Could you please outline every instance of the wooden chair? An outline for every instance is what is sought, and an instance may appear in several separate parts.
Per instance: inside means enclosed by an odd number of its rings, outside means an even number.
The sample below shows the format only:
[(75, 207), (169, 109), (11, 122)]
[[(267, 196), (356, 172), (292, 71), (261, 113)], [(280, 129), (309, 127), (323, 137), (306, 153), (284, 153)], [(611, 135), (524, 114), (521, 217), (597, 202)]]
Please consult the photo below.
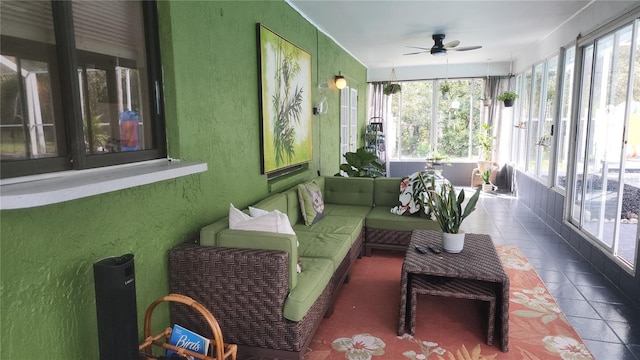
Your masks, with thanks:
[[(235, 360), (237, 355), (237, 344), (224, 344), (222, 332), (216, 319), (205, 307), (191, 298), (180, 294), (170, 294), (154, 301), (147, 309), (145, 314), (144, 329), (144, 342), (139, 345), (139, 350), (143, 351), (148, 360), (157, 359), (153, 356), (152, 347), (153, 345), (167, 349), (175, 350), (180, 356), (191, 356), (198, 359), (205, 360), (224, 360), (229, 358)], [(171, 335), (172, 329), (167, 327), (163, 332), (155, 335), (151, 335), (151, 320), (154, 309), (162, 302), (176, 302), (184, 304), (191, 307), (200, 313), (204, 317), (212, 332), (213, 336), (210, 340), (210, 345), (206, 355), (198, 353), (171, 345), (167, 343)]]

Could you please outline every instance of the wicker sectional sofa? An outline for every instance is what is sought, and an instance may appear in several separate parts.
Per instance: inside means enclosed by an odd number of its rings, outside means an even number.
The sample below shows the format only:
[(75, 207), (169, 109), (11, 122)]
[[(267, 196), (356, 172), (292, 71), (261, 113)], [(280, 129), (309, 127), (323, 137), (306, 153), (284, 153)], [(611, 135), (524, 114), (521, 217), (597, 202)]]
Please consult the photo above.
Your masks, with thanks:
[[(350, 267), (365, 252), (370, 255), (372, 249), (405, 250), (413, 229), (437, 229), (437, 223), (420, 217), (393, 215), (389, 210), (398, 203), (400, 178), (364, 178), (318, 177), (312, 180), (320, 187), (324, 202), (324, 216), (315, 224), (306, 226), (301, 212), (297, 186), (265, 198), (252, 206), (268, 211), (277, 210), (288, 215), (296, 235), (229, 229), (229, 218), (221, 219), (203, 228), (200, 233), (199, 245), (184, 243), (172, 249), (169, 254), (169, 292), (187, 295), (204, 305), (216, 316), (224, 335), (225, 342), (239, 344), (239, 358), (252, 356), (285, 359), (301, 359), (323, 317), (331, 315), (335, 299), (342, 285), (348, 282)], [(193, 310), (179, 304), (172, 304), (170, 309), (171, 321), (207, 334), (207, 326)], [(302, 272), (297, 273), (298, 258), (302, 266)]]

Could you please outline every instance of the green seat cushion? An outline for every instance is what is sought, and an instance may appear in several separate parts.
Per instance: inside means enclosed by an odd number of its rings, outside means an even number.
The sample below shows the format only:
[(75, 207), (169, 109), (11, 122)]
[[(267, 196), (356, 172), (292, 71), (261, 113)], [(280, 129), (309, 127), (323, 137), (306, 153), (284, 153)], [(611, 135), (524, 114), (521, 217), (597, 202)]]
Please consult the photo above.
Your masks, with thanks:
[(365, 222), (367, 228), (388, 230), (409, 231), (419, 229), (436, 230), (440, 230), (438, 223), (425, 217), (415, 216), (404, 216), (392, 214), (390, 211), (391, 207), (381, 206), (375, 206), (367, 216)]
[(348, 234), (325, 233), (307, 232), (299, 231), (297, 235), (300, 242), (299, 253), (302, 258), (323, 258), (332, 260), (335, 270), (347, 255), (350, 249), (352, 241)]
[(343, 205), (329, 204), (325, 203), (325, 215), (330, 216), (353, 216), (358, 217), (365, 218), (371, 209), (371, 206), (351, 205)]
[(297, 286), (291, 290), (284, 304), (283, 315), (286, 319), (293, 321), (301, 321), (317, 299), (328, 285), (334, 273), (334, 267), (331, 260), (320, 258), (302, 258), (302, 262), (304, 271), (298, 275), (299, 280)]
[(352, 216), (326, 216), (317, 223), (310, 226), (306, 226), (302, 224), (297, 224), (292, 227), (296, 233), (301, 232), (310, 232), (324, 234), (342, 234), (349, 235), (352, 243), (357, 239), (364, 225), (364, 220), (362, 217)]

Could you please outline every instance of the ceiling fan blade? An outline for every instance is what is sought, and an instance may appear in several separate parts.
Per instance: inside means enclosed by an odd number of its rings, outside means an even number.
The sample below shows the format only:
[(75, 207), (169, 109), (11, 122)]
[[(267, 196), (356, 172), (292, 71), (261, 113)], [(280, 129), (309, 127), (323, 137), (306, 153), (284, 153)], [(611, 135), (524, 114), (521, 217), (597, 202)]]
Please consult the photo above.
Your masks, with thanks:
[(463, 47), (450, 49), (448, 50), (457, 51), (466, 51), (478, 49), (483, 47), (481, 46), (465, 46), (467, 47)]
[(457, 40), (453, 40), (443, 45), (445, 46), (442, 46), (446, 49), (450, 49), (455, 47), (459, 45), (460, 43), (461, 42)]
[(427, 51), (423, 51), (408, 53), (402, 55), (413, 55), (425, 53), (429, 52), (429, 50), (425, 50)]
[(405, 47), (419, 49), (423, 50), (427, 50), (427, 51), (431, 49), (429, 48), (420, 47), (414, 46), (407, 46)]

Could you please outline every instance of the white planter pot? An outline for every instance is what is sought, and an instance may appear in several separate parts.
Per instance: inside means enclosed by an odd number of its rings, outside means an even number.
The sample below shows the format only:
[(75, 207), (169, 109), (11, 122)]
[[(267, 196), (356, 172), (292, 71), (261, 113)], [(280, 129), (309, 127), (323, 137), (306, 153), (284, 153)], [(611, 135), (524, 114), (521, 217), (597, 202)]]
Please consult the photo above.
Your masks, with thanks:
[(485, 192), (489, 192), (493, 191), (493, 185), (491, 184), (483, 184), (482, 186), (482, 190)]
[(460, 230), (457, 234), (443, 233), (442, 240), (443, 249), (447, 252), (452, 253), (458, 253), (462, 251), (464, 243), (465, 235), (464, 231)]

